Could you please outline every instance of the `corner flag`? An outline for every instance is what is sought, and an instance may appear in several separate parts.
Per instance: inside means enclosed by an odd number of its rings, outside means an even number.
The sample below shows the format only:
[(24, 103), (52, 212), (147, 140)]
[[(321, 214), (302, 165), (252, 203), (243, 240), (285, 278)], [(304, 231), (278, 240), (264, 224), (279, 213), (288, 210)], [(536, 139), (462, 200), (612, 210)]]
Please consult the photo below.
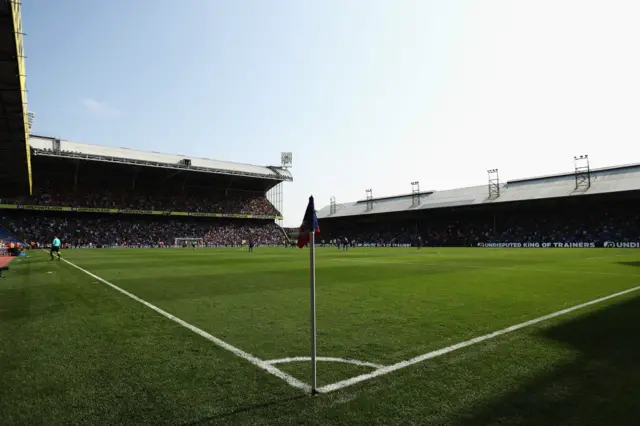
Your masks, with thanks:
[(316, 353), (316, 336), (317, 332), (316, 323), (315, 290), (315, 234), (320, 232), (314, 204), (314, 197), (310, 196), (301, 227), (299, 233), (297, 246), (302, 249), (308, 242), (310, 248), (309, 252), (310, 256), (310, 308), (311, 330), (311, 388), (312, 394), (317, 394)]
[(297, 244), (298, 248), (303, 248), (306, 244), (310, 242), (311, 238), (310, 233), (320, 233), (317, 216), (315, 211), (314, 200), (313, 196), (310, 196), (308, 205), (306, 209), (302, 224), (300, 228)]

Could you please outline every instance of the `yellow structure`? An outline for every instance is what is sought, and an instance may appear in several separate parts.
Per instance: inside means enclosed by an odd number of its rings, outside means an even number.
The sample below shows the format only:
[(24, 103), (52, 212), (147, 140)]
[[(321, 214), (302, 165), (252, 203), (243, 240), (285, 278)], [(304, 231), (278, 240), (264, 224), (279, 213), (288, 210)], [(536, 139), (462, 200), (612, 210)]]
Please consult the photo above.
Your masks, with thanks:
[(3, 184), (0, 188), (0, 197), (30, 195), (32, 188), (31, 157), (29, 135), (29, 117), (27, 105), (26, 75), (21, 12), (21, 6), (18, 0), (0, 1), (0, 174), (0, 180)]
[(24, 51), (23, 36), (21, 14), (21, 3), (17, 0), (11, 0), (11, 10), (18, 65), (19, 81), (22, 105), (22, 113), (24, 132), (25, 149), (29, 187), (29, 194), (32, 194), (33, 185), (32, 179), (29, 138), (28, 109), (26, 82), (26, 70), (24, 56)]

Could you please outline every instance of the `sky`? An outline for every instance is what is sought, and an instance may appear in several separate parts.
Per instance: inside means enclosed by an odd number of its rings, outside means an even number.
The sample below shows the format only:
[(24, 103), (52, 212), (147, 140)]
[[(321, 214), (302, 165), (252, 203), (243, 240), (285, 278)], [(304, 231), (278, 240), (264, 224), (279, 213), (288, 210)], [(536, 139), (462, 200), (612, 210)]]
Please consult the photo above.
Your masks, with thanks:
[(375, 197), (411, 193), (411, 181), (419, 181), (422, 190), (441, 190), (487, 183), (487, 169), (499, 168), (501, 181), (573, 170), (573, 156), (588, 154), (593, 168), (640, 162), (640, 24), (640, 0), (304, 0), (109, 0), (23, 0), (23, 8), (29, 109), (35, 113), (33, 133), (73, 141), (265, 165), (279, 164), (281, 151), (292, 151), (294, 182), (284, 184), (284, 225), (299, 226), (310, 194), (314, 195), (318, 210), (334, 195), (338, 204), (363, 199), (368, 188)]

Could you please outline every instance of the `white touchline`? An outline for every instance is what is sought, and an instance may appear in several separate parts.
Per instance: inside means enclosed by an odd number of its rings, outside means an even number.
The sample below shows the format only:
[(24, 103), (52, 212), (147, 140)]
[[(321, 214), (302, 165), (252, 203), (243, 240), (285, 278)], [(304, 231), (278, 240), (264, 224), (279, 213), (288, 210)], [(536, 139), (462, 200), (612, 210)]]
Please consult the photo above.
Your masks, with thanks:
[(454, 351), (527, 327), (571, 312), (582, 308), (596, 304), (630, 293), (640, 290), (640, 286), (629, 289), (571, 307), (540, 317), (487, 334), (447, 347), (418, 356), (408, 360), (384, 367), (370, 373), (364, 374), (345, 380), (324, 386), (318, 389), (318, 392), (323, 393), (334, 391), (399, 370), (426, 360), (441, 356)]
[[(379, 369), (384, 367), (384, 365), (362, 361), (352, 359), (348, 359), (333, 357), (317, 357), (316, 360), (319, 361), (332, 362), (343, 363), (372, 368)], [(278, 359), (264, 361), (267, 363), (272, 365), (276, 364), (296, 362), (302, 362), (311, 361), (311, 357), (305, 356), (300, 356), (296, 357), (293, 357)]]
[(214, 343), (223, 349), (227, 350), (275, 376), (283, 380), (293, 387), (301, 389), (307, 392), (311, 391), (311, 387), (307, 384), (286, 373), (274, 366), (240, 349), (235, 347), (212, 335), (196, 327), (150, 303), (123, 289), (96, 275), (86, 270), (63, 258), (61, 260), (99, 281), (140, 303), (197, 334)]

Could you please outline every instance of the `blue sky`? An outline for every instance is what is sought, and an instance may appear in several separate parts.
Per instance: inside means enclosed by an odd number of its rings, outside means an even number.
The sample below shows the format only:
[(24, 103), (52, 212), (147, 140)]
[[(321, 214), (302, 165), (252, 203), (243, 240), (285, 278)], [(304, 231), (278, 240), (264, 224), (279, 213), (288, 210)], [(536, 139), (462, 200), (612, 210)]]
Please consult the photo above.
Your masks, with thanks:
[(377, 196), (411, 192), (410, 181), (419, 180), (422, 189), (438, 190), (487, 183), (486, 169), (499, 167), (502, 180), (571, 170), (573, 155), (589, 153), (593, 167), (640, 162), (640, 64), (636, 44), (640, 37), (640, 2), (616, 0), (525, 0), (517, 1), (340, 0), (308, 1), (126, 0), (24, 0), (23, 13), (30, 110), (36, 113), (33, 132), (74, 141), (260, 164), (278, 164), (280, 151), (293, 151), (295, 183), (285, 185), (285, 225), (299, 225), (309, 193), (314, 195), (319, 209), (334, 195), (339, 203), (363, 198), (367, 187)]

